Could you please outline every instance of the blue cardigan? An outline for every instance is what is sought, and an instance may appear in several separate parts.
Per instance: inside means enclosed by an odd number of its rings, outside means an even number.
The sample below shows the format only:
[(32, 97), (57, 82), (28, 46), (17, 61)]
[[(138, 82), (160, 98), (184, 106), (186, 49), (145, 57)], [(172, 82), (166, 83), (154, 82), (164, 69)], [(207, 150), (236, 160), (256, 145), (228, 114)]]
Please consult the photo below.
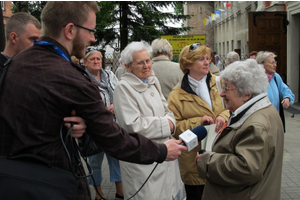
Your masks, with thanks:
[[(274, 73), (274, 74), (270, 82), (269, 83), (268, 92), (267, 90), (268, 96), (272, 104), (277, 110), (279, 113), (280, 109), (280, 105), (282, 100), (288, 97), (290, 100), (290, 104), (291, 106), (294, 102), (294, 95), (290, 89), (282, 80), (282, 79), (278, 73)], [(275, 81), (276, 78), (276, 82)], [(275, 83), (277, 82), (277, 84)]]

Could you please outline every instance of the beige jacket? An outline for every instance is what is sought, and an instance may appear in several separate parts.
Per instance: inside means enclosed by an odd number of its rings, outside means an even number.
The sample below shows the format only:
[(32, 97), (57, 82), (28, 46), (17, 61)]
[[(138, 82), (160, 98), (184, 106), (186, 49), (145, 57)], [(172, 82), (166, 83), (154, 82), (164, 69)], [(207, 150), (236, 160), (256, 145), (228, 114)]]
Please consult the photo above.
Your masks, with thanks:
[[(205, 101), (195, 94), (187, 92), (186, 84), (179, 83), (171, 92), (168, 99), (169, 109), (174, 113), (176, 121), (176, 129), (174, 137), (178, 139), (179, 135), (188, 129), (192, 130), (193, 129), (201, 124), (202, 117), (206, 115), (211, 117), (215, 120), (217, 116), (221, 116), (227, 121), (229, 117), (229, 111), (223, 109), (222, 101), (220, 95), (216, 86), (216, 80), (215, 76), (209, 73), (206, 78), (209, 79), (210, 96), (212, 104), (212, 110)], [(178, 159), (182, 179), (185, 184), (190, 185), (201, 185), (205, 184), (205, 180), (199, 177), (197, 170), (197, 167), (194, 160), (197, 154), (197, 152), (201, 150), (201, 146), (200, 141), (198, 146), (189, 152), (185, 151), (184, 150)], [(187, 81), (187, 75), (184, 75), (183, 79), (184, 83), (188, 82)]]

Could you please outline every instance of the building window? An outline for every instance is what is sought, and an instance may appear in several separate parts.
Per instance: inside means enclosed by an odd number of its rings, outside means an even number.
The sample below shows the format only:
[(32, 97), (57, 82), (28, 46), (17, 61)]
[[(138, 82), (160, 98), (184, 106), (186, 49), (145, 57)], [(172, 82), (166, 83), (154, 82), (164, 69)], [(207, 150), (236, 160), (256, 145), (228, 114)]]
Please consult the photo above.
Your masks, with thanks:
[(230, 52), (229, 49), (229, 41), (227, 41), (227, 53)]
[(199, 13), (202, 14), (202, 7), (200, 5), (199, 9)]

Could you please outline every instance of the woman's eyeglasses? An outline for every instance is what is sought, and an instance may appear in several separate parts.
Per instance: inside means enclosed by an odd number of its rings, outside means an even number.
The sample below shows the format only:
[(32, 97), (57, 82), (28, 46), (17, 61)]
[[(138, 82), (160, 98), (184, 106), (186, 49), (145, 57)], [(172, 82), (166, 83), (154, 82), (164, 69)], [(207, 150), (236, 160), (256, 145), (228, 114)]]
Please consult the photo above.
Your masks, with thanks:
[(148, 60), (138, 62), (136, 63), (132, 63), (133, 65), (137, 65), (139, 67), (143, 67), (147, 65), (147, 66), (152, 64), (154, 62), (150, 59), (146, 59)]
[(227, 86), (222, 86), (222, 91), (223, 89), (224, 93), (226, 93), (230, 90), (236, 90), (236, 88), (230, 88)]

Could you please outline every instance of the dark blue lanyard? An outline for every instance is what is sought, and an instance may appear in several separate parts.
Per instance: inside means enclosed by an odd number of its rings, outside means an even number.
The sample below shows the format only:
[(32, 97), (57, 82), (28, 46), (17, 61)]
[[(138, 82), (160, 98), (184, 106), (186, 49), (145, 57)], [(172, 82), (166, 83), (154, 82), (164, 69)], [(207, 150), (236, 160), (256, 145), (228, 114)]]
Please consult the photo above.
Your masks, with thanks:
[(68, 57), (60, 48), (53, 44), (49, 42), (45, 41), (34, 41), (34, 46), (42, 46), (47, 45), (52, 46), (55, 51), (62, 57), (64, 58), (71, 63), (70, 59)]

